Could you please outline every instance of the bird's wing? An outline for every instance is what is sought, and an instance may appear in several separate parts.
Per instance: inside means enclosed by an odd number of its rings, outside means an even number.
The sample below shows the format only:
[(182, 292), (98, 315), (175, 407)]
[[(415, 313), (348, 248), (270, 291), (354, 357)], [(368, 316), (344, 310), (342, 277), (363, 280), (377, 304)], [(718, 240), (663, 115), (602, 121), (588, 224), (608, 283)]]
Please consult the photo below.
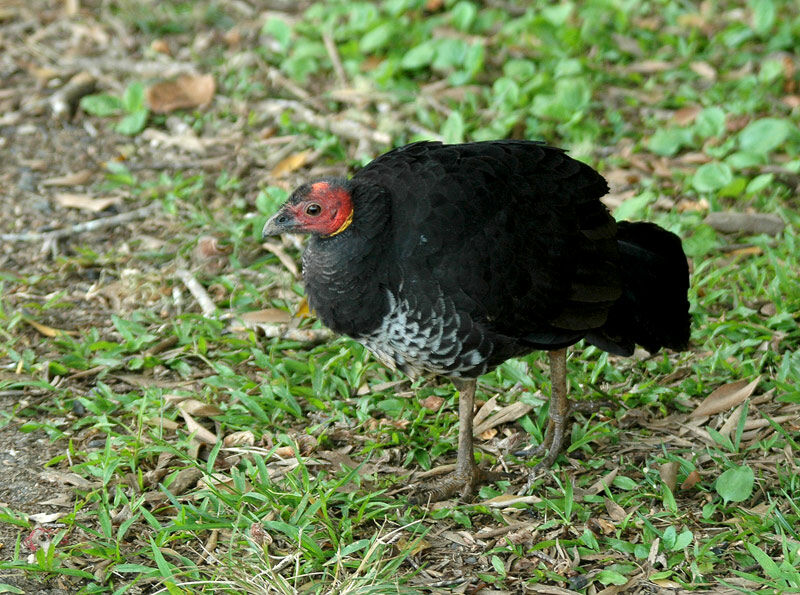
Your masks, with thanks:
[(605, 180), (591, 168), (567, 156), (564, 151), (528, 141), (495, 141), (457, 145), (419, 142), (384, 154), (353, 176), (353, 183), (376, 184), (389, 189), (392, 195), (391, 228), (394, 253), (403, 282), (415, 279), (420, 294), (440, 288), (474, 319), (490, 324), (496, 331), (547, 345), (604, 323), (610, 304), (620, 295), (614, 220), (598, 198), (607, 192)]

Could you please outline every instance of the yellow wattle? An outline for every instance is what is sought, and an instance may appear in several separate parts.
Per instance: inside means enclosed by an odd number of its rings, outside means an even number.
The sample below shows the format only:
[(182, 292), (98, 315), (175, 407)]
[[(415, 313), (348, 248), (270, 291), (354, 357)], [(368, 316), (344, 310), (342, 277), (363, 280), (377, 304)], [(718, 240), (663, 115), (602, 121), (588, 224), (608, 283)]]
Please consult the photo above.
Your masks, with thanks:
[(351, 210), (347, 217), (340, 227), (335, 231), (328, 235), (322, 237), (328, 238), (332, 237), (342, 232), (352, 223), (353, 219), (353, 210)]

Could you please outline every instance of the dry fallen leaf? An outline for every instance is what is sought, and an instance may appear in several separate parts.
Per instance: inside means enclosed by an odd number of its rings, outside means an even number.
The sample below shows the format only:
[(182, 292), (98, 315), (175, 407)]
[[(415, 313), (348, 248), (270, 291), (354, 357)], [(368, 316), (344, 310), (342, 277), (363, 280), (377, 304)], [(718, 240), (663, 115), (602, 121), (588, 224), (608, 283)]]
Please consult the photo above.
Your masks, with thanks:
[(215, 94), (215, 82), (212, 75), (183, 75), (174, 80), (159, 82), (147, 88), (147, 102), (153, 112), (158, 113), (167, 113), (179, 109), (185, 109), (199, 107), (209, 104)]
[(652, 583), (664, 589), (664, 592), (680, 592), (683, 586), (682, 584), (672, 580), (666, 579), (650, 579)]
[(25, 318), (25, 322), (26, 322), (40, 333), (45, 336), (50, 337), (55, 337), (63, 335), (75, 335), (78, 334), (74, 331), (66, 331), (61, 329), (57, 329), (37, 322), (29, 319)]
[(710, 80), (715, 80), (717, 76), (717, 73), (713, 66), (711, 66), (708, 62), (702, 61), (697, 61), (690, 64), (690, 69), (701, 77)]
[(689, 474), (684, 482), (680, 486), (681, 490), (687, 490), (692, 488), (701, 481), (701, 476), (697, 470), (692, 470)]
[(295, 436), (295, 439), (301, 455), (306, 456), (310, 455), (311, 453), (315, 451), (319, 444), (318, 440), (315, 436), (308, 434), (299, 434)]
[[(217, 477), (202, 477), (197, 483), (198, 487), (211, 489), (218, 491), (226, 490), (231, 493), (236, 493), (240, 489), (236, 486), (234, 478), (228, 477), (221, 478)], [(249, 481), (245, 481), (242, 488), (244, 492), (248, 492), (252, 489), (252, 485)]]
[(617, 530), (614, 524), (605, 519), (599, 518), (590, 518), (587, 522), (587, 527), (595, 533), (599, 533), (604, 535), (608, 535), (612, 534)]
[(45, 479), (60, 484), (75, 486), (81, 489), (90, 489), (94, 487), (92, 482), (91, 482), (74, 472), (64, 472), (56, 470), (47, 470), (41, 475)]
[(69, 208), (75, 208), (95, 212), (101, 212), (119, 201), (120, 197), (95, 198), (86, 194), (62, 193), (56, 193), (55, 198), (56, 202), (61, 206)]
[(772, 302), (768, 302), (764, 304), (759, 308), (759, 313), (764, 316), (770, 317), (775, 315), (777, 312), (777, 306)]
[(615, 168), (604, 171), (604, 176), (606, 179), (612, 190), (627, 188), (640, 182), (641, 176), (636, 172), (626, 168)]
[(479, 503), (493, 507), (499, 507), (510, 506), (516, 503), (537, 503), (541, 502), (541, 498), (534, 496), (521, 496), (511, 493), (505, 493), (483, 501)]
[(41, 524), (52, 523), (65, 516), (68, 513), (62, 512), (58, 512), (54, 513), (42, 513), (30, 514), (28, 517), (29, 520)]
[(727, 252), (729, 255), (736, 256), (751, 256), (758, 255), (763, 253), (763, 249), (758, 246), (748, 246), (741, 248)]
[(241, 43), (242, 37), (241, 31), (236, 27), (234, 27), (228, 31), (224, 34), (223, 38), (225, 42), (230, 48), (234, 48), (238, 47)]
[(196, 399), (189, 398), (180, 403), (179, 408), (181, 411), (193, 416), (198, 416), (207, 417), (223, 414), (222, 410), (214, 405), (202, 402)]
[(410, 556), (416, 556), (421, 552), (432, 547), (429, 543), (423, 539), (415, 539), (411, 540), (401, 537), (397, 542), (397, 548), (401, 551)]
[(760, 376), (751, 382), (746, 380), (742, 380), (727, 384), (719, 387), (710, 393), (698, 407), (691, 413), (690, 417), (695, 418), (713, 415), (720, 412), (729, 410), (734, 407), (740, 404), (751, 395), (760, 381)]
[(611, 192), (602, 197), (602, 201), (609, 209), (613, 210), (620, 206), (621, 204), (637, 195), (638, 191), (638, 188), (628, 188), (630, 189), (619, 192)]
[(606, 509), (610, 517), (615, 521), (619, 522), (624, 520), (627, 516), (627, 514), (623, 507), (618, 504), (609, 498), (604, 499)]
[(194, 251), (194, 255), (199, 259), (209, 259), (230, 254), (233, 250), (232, 244), (227, 244), (212, 236), (203, 236), (199, 238)]
[(171, 56), (172, 54), (170, 47), (166, 40), (158, 38), (152, 41), (150, 47), (154, 51), (166, 55)]
[(260, 310), (242, 313), (240, 317), (244, 323), (248, 325), (257, 324), (266, 324), (270, 323), (277, 324), (282, 324), (289, 323), (292, 318), (291, 314), (283, 310), (276, 308), (268, 308)]
[(403, 419), (380, 418), (378, 421), (378, 427), (391, 427), (402, 430), (406, 429), (410, 424), (410, 420)]
[(500, 409), (481, 423), (474, 426), (473, 433), (474, 436), (480, 436), (488, 430), (504, 423), (508, 423), (516, 420), (525, 415), (533, 409), (534, 406), (518, 401)]
[(490, 428), (476, 436), (481, 440), (489, 440), (493, 438), (498, 434), (496, 428)]
[(737, 407), (728, 417), (728, 418), (719, 430), (720, 435), (727, 437), (730, 437), (734, 430), (738, 425), (742, 415), (748, 403), (745, 401)]
[(691, 105), (680, 108), (673, 113), (673, 119), (675, 123), (681, 126), (687, 126), (693, 123), (696, 118), (702, 110), (701, 106), (697, 105)]
[(497, 406), (498, 396), (493, 396), (480, 407), (473, 417), (473, 427), (478, 427), (490, 416)]
[(197, 422), (190, 414), (182, 410), (181, 413), (186, 423), (188, 433), (193, 435), (196, 441), (213, 446), (218, 440), (216, 436), (210, 431)]
[(94, 173), (90, 170), (85, 169), (73, 173), (46, 179), (41, 182), (41, 186), (74, 186), (86, 184), (91, 178)]
[(163, 395), (162, 397), (167, 404), (177, 405), (182, 402), (191, 398), (191, 396), (171, 393)]
[(737, 132), (747, 126), (751, 120), (752, 116), (745, 114), (736, 114), (731, 113), (727, 114), (725, 123), (727, 131), (731, 133)]
[(762, 213), (742, 213), (730, 211), (709, 213), (703, 221), (716, 230), (725, 233), (741, 233), (749, 235), (764, 234), (775, 236), (784, 230), (785, 222), (778, 215)]
[(419, 402), (421, 406), (434, 412), (437, 412), (441, 407), (446, 400), (436, 395), (431, 395)]
[(649, 74), (667, 71), (675, 69), (675, 65), (669, 62), (656, 60), (645, 60), (630, 64), (626, 69), (630, 72), (635, 72), (645, 74)]
[(658, 554), (660, 543), (660, 538), (656, 537), (651, 544), (651, 546), (649, 551), (648, 558), (647, 557), (648, 562), (651, 566), (655, 564)]
[(680, 212), (701, 212), (708, 211), (710, 204), (707, 199), (703, 198), (696, 200), (687, 199), (683, 198), (677, 204), (677, 210)]
[(712, 160), (706, 153), (698, 151), (690, 151), (679, 156), (674, 160), (681, 164), (696, 165), (708, 163)]
[(231, 433), (224, 437), (223, 442), (224, 446), (228, 447), (239, 446), (251, 446), (255, 444), (255, 436), (251, 431), (247, 430), (243, 431), (239, 431)]
[(611, 486), (619, 471), (619, 469), (615, 468), (603, 477), (598, 480), (591, 486), (585, 491), (588, 494), (596, 495), (604, 491), (606, 488)]
[(271, 172), (271, 176), (277, 178), (284, 176), (303, 167), (308, 161), (311, 154), (311, 150), (305, 150), (290, 155), (277, 163)]
[(701, 13), (684, 13), (677, 16), (676, 20), (679, 25), (685, 27), (689, 27), (703, 29), (709, 26), (709, 22)]
[(280, 244), (276, 242), (265, 241), (261, 243), (263, 248), (273, 253), (279, 260), (291, 273), (295, 278), (299, 278), (300, 274), (299, 270), (293, 258), (288, 255)]
[(295, 456), (295, 448), (292, 446), (282, 446), (274, 449), (274, 454), (280, 458), (290, 458)]
[(145, 419), (145, 423), (151, 426), (164, 429), (169, 431), (173, 431), (177, 430), (181, 426), (176, 422), (164, 417), (158, 417), (154, 418), (149, 418)]
[(328, 461), (335, 468), (343, 468), (354, 469), (358, 467), (358, 463), (355, 461), (344, 452), (340, 450), (331, 450), (318, 453), (318, 457), (323, 460)]
[(679, 468), (679, 463), (672, 461), (661, 465), (659, 469), (659, 474), (662, 480), (669, 490), (674, 493), (677, 482), (677, 475)]
[(785, 95), (781, 100), (785, 105), (792, 109), (800, 107), (800, 95), (793, 95)]

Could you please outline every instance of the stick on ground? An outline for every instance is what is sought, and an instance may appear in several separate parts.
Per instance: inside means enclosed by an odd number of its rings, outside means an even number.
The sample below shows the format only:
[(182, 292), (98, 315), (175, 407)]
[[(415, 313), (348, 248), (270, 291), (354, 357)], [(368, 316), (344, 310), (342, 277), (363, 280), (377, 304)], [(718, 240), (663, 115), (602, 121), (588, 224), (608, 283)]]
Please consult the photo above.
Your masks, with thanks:
[(0, 241), (44, 241), (62, 238), (82, 233), (88, 232), (147, 217), (161, 205), (151, 204), (125, 213), (79, 223), (65, 228), (42, 232), (32, 232), (0, 234)]

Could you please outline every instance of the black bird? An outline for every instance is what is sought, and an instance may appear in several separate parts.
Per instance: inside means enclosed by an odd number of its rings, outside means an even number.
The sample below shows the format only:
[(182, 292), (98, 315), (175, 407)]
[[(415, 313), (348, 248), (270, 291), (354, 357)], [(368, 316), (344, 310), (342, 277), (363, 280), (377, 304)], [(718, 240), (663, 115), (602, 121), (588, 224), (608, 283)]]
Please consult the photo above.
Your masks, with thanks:
[(609, 189), (603, 177), (587, 165), (569, 157), (563, 150), (532, 141), (503, 140), (449, 145), (436, 142), (418, 142), (387, 152), (349, 178), (327, 178), (301, 185), (264, 227), (263, 236), (287, 232), (312, 234), (302, 259), (307, 300), (325, 325), (364, 344), (381, 362), (410, 376), (439, 375), (449, 378), (460, 392), (457, 471), (427, 492), (436, 500), (458, 493), (469, 499), (483, 476), (473, 457), (472, 417), (476, 379), (507, 359), (537, 350), (549, 350), (552, 386), (547, 431), (537, 453), (545, 456), (536, 468), (552, 464), (562, 448), (569, 409), (566, 385), (566, 348), (582, 339), (612, 354), (631, 355), (636, 343), (653, 352), (661, 348), (683, 349), (689, 340), (688, 265), (679, 237), (649, 222), (616, 222), (600, 199)]

